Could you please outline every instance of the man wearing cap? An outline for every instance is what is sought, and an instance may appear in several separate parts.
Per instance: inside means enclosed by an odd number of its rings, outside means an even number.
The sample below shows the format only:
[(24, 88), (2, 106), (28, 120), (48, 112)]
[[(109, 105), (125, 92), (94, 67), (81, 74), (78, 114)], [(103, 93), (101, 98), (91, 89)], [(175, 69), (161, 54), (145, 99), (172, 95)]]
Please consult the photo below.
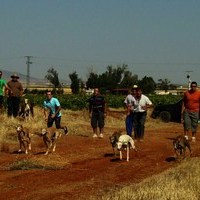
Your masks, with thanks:
[(8, 92), (7, 105), (8, 103), (8, 113), (7, 111), (8, 117), (16, 117), (18, 116), (20, 101), (20, 97), (22, 96), (23, 92), (23, 88), (22, 84), (18, 81), (19, 77), (17, 74), (13, 74), (12, 76), (11, 74), (11, 79), (7, 84), (10, 89)]
[(134, 106), (136, 103), (135, 97), (136, 93), (136, 90), (138, 86), (136, 85), (135, 84), (129, 92), (129, 93), (126, 97), (124, 101), (125, 106), (126, 110), (126, 117), (125, 121), (126, 131), (128, 135), (132, 137), (132, 131), (133, 127), (135, 129), (133, 121), (134, 117)]
[(142, 94), (142, 90), (139, 88), (137, 88), (136, 91), (136, 97), (135, 95), (136, 104), (134, 106), (134, 118), (133, 122), (135, 126), (135, 135), (136, 139), (138, 139), (142, 142), (144, 138), (145, 123), (147, 114), (147, 109), (153, 106), (152, 103), (148, 97)]
[(4, 89), (5, 91), (9, 89), (6, 83), (6, 80), (2, 79), (2, 71), (0, 71), (0, 112), (2, 113), (3, 106), (4, 100), (4, 94), (3, 96)]

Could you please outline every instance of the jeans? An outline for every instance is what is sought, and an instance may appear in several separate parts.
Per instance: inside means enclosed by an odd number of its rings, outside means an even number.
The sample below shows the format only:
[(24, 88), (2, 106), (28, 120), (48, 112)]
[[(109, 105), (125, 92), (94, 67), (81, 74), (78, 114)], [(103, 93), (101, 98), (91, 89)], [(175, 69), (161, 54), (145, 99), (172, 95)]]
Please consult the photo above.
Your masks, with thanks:
[(134, 127), (135, 135), (135, 139), (143, 139), (144, 137), (144, 132), (145, 126), (144, 126), (146, 119), (147, 113), (146, 111), (144, 112), (136, 112), (134, 115), (133, 124), (134, 122), (135, 129)]

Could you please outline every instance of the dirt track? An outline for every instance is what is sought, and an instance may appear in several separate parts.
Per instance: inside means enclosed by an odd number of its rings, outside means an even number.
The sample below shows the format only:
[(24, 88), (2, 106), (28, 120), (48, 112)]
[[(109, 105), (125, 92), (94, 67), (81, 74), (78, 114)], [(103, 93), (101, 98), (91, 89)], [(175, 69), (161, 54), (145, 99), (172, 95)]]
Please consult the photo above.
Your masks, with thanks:
[[(54, 199), (58, 200), (63, 199), (84, 199), (92, 194), (99, 195), (108, 190), (117, 187), (139, 182), (145, 178), (163, 171), (178, 164), (173, 159), (172, 139), (180, 133), (182, 133), (182, 125), (169, 123), (157, 128), (156, 131), (151, 128), (147, 129), (144, 142), (135, 142), (139, 152), (131, 150), (129, 162), (116, 160), (113, 158), (111, 145), (109, 143), (110, 130), (106, 129), (104, 139), (93, 139), (92, 137), (74, 136), (63, 136), (59, 142), (55, 153), (47, 156), (43, 156), (44, 149), (39, 138), (34, 141), (32, 153), (28, 155), (12, 153), (17, 146), (7, 152), (1, 152), (0, 161), (0, 182), (1, 194), (0, 199), (19, 200), (47, 200)], [(62, 169), (56, 170), (16, 170), (12, 171), (8, 170), (8, 165), (17, 160), (36, 158), (53, 160), (58, 157), (66, 163)], [(193, 156), (200, 156), (200, 142), (197, 137), (197, 142), (192, 144)]]

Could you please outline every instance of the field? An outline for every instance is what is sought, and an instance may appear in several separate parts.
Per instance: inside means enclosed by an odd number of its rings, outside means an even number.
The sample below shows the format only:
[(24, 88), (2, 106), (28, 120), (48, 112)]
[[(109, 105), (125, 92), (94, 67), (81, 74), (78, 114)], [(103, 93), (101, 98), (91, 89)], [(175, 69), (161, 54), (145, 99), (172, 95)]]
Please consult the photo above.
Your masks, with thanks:
[[(130, 151), (130, 162), (114, 159), (112, 149), (109, 140), (109, 136), (116, 130), (125, 130), (124, 123), (125, 113), (117, 111), (109, 111), (106, 120), (105, 135), (103, 139), (93, 139), (87, 111), (76, 111), (64, 110), (63, 115), (62, 122), (68, 126), (69, 132), (68, 136), (63, 135), (60, 139), (55, 153), (51, 153), (46, 156), (44, 155), (45, 149), (42, 138), (37, 135), (41, 128), (45, 126), (41, 109), (36, 107), (36, 117), (26, 124), (22, 119), (7, 119), (5, 115), (1, 115), (0, 119), (2, 123), (0, 130), (1, 151), (0, 162), (0, 184), (1, 194), (0, 199), (19, 200), (44, 200), (79, 199), (100, 198), (105, 194), (133, 184), (139, 183), (147, 178), (151, 177), (168, 169), (179, 166), (181, 163), (174, 160), (174, 153), (172, 147), (172, 139), (183, 132), (182, 124), (168, 123), (164, 123), (147, 117), (145, 138), (144, 142), (135, 142), (139, 152)], [(33, 134), (32, 143), (32, 151), (27, 155), (17, 153), (18, 147), (17, 137), (15, 131), (15, 125), (20, 123), (30, 128)], [(197, 135), (197, 142), (191, 144), (193, 152), (192, 157), (200, 157), (200, 141)]]

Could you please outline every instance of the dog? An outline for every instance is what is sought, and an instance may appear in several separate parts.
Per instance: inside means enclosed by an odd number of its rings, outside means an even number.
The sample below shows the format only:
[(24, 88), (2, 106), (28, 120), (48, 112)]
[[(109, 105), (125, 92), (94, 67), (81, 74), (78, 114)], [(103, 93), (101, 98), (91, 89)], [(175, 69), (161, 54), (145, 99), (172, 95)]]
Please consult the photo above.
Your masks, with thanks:
[(189, 141), (184, 135), (180, 135), (176, 137), (173, 142), (173, 147), (177, 158), (181, 158), (183, 155), (183, 158), (185, 158), (185, 154), (187, 147), (190, 152), (190, 156), (192, 151), (191, 150), (191, 149)]
[(122, 150), (126, 150), (127, 152), (127, 163), (129, 160), (129, 151), (131, 147), (136, 151), (137, 151), (136, 147), (135, 146), (134, 140), (128, 135), (121, 135), (118, 140), (117, 144), (117, 148), (120, 153), (120, 160), (122, 160)]
[(54, 127), (50, 127), (48, 128), (44, 128), (41, 130), (41, 134), (43, 138), (43, 140), (47, 148), (46, 153), (45, 151), (45, 155), (48, 155), (50, 149), (52, 146), (52, 152), (55, 152), (57, 140), (61, 137), (61, 133), (60, 133), (57, 131), (59, 130)]
[(26, 122), (29, 120), (30, 120), (30, 116), (34, 117), (34, 108), (33, 110), (34, 104), (30, 102), (29, 101), (26, 97), (20, 104), (20, 108), (19, 115), (20, 116), (24, 118)]
[(22, 147), (24, 147), (25, 151), (25, 154), (28, 154), (28, 150), (31, 150), (31, 135), (28, 128), (26, 128), (21, 125), (17, 125), (16, 128), (16, 129), (18, 136), (19, 144), (19, 148), (18, 152), (20, 153), (22, 151)]
[(119, 139), (119, 138), (122, 134), (122, 132), (120, 131), (115, 131), (109, 138), (110, 142), (112, 146), (114, 156), (116, 157), (116, 151), (117, 143)]

